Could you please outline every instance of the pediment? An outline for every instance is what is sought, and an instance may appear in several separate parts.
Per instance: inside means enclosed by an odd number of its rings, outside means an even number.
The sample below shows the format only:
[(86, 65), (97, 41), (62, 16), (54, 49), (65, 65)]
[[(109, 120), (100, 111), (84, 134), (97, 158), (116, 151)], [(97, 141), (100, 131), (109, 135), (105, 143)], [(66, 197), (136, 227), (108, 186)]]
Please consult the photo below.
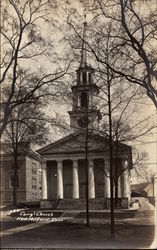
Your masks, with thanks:
[[(67, 153), (80, 152), (84, 152), (86, 147), (86, 137), (85, 133), (73, 133), (61, 139), (42, 148), (36, 151), (41, 155), (51, 154), (58, 153)], [(88, 150), (91, 151), (104, 151), (106, 147), (107, 149), (108, 147), (108, 143), (107, 139), (106, 139), (101, 136), (94, 134), (90, 134), (92, 135), (88, 135)]]

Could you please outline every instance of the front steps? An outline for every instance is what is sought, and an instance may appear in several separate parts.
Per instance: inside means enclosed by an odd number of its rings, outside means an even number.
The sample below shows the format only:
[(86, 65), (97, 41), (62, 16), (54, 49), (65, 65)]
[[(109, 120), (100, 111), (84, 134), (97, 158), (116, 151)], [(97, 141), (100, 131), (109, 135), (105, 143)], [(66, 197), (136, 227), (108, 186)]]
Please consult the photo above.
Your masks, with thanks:
[[(59, 205), (58, 203), (57, 209), (61, 209), (78, 210), (85, 210), (86, 208), (86, 200), (84, 199), (62, 199), (61, 201), (60, 199)], [(89, 199), (89, 208), (90, 210), (94, 210), (105, 209), (105, 199), (98, 198), (96, 199)]]
[[(44, 209), (47, 208), (59, 210), (85, 210), (86, 208), (86, 199), (63, 199), (57, 200), (53, 199), (55, 200), (41, 200), (40, 203), (40, 207)], [(89, 210), (98, 210), (109, 209), (110, 205), (110, 201), (109, 199), (101, 198), (96, 198), (94, 199), (89, 199)], [(122, 198), (120, 203), (122, 206), (117, 207), (120, 208), (128, 208), (128, 202), (126, 202), (126, 199), (128, 198)]]
[[(56, 200), (41, 200), (40, 205), (41, 208), (50, 208), (60, 210), (85, 210), (86, 208), (86, 200), (84, 199), (61, 199), (56, 203), (58, 203), (56, 207), (55, 208)], [(105, 209), (105, 199), (103, 198), (99, 198), (95, 199), (89, 199), (89, 208), (90, 210), (94, 210)]]

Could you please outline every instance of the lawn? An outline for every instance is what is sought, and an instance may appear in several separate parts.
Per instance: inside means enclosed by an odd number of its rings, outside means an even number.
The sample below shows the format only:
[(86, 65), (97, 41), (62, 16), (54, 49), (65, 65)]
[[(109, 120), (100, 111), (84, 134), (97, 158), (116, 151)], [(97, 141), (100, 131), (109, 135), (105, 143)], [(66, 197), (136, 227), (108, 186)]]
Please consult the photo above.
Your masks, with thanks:
[[(85, 223), (85, 219), (81, 216), (70, 220), (65, 219), (63, 222), (56, 222), (45, 224), (41, 223), (38, 227), (23, 231), (24, 232), (16, 232), (10, 235), (3, 236), (2, 241), (2, 248), (56, 248), (93, 249), (110, 249), (114, 248), (119, 249), (136, 249), (140, 248), (144, 249), (148, 249), (153, 242), (154, 236), (155, 227), (153, 223), (153, 215), (151, 211), (146, 213), (137, 213), (136, 218), (120, 219), (116, 219), (116, 228), (115, 226), (116, 234), (115, 241), (110, 240), (110, 221), (105, 218), (105, 219), (92, 216), (89, 227), (87, 227)], [(15, 220), (15, 225), (17, 222)]]

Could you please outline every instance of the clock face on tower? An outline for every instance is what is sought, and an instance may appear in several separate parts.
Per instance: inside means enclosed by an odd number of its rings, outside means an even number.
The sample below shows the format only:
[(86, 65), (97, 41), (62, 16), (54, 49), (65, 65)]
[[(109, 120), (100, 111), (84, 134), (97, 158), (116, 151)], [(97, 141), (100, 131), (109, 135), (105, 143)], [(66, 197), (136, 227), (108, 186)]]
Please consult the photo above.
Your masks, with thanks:
[(79, 128), (80, 127), (84, 128), (87, 127), (88, 123), (88, 119), (87, 116), (83, 116), (85, 117), (81, 117), (78, 121)]

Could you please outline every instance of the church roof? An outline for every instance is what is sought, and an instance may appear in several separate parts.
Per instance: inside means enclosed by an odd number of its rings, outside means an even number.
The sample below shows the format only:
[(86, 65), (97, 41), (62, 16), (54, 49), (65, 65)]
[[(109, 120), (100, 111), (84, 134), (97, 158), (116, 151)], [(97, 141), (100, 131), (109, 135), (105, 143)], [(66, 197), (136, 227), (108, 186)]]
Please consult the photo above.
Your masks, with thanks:
[[(52, 143), (36, 151), (40, 154), (44, 156), (52, 154), (52, 155), (57, 153), (70, 153), (72, 154), (81, 152), (85, 152), (86, 143), (86, 139), (85, 132), (79, 131), (80, 132), (76, 132), (64, 137), (63, 138)], [(88, 136), (88, 151), (91, 152), (104, 152), (108, 151), (109, 153), (109, 140), (105, 137), (98, 135), (100, 134), (89, 133)], [(127, 145), (120, 143), (119, 144), (119, 150), (123, 152), (129, 152), (131, 151), (131, 147)]]

